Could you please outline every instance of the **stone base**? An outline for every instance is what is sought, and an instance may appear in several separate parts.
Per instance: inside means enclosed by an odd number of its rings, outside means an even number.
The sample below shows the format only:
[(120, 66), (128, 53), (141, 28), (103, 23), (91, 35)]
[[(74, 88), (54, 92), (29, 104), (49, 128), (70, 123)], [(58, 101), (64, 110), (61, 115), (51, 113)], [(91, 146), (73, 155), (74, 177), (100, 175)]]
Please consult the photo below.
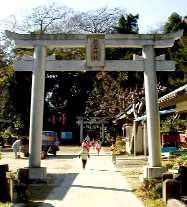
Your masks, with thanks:
[(41, 181), (45, 182), (47, 177), (47, 168), (45, 167), (40, 167), (36, 168), (28, 168), (29, 170), (29, 180), (40, 181)]
[(158, 167), (144, 166), (143, 173), (143, 178), (146, 179), (153, 179), (162, 178), (162, 174), (167, 170), (163, 167)]

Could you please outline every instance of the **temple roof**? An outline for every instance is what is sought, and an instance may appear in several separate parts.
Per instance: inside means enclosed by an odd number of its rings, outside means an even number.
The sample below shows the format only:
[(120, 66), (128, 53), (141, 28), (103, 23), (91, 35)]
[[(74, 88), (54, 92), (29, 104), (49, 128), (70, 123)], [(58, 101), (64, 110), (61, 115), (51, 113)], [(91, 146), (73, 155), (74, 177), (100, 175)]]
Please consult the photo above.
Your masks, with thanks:
[(183, 85), (185, 86), (180, 87), (173, 91), (165, 95), (159, 99), (160, 106), (163, 107), (171, 106), (176, 104), (176, 102), (182, 99), (184, 99), (185, 96), (187, 99), (187, 84)]

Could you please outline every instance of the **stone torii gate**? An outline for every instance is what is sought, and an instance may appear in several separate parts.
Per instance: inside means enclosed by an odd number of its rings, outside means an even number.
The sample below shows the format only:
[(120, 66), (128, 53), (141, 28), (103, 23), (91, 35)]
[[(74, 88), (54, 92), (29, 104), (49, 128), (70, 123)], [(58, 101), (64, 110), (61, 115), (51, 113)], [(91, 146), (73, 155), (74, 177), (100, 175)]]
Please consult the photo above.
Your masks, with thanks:
[(77, 116), (76, 119), (77, 119), (76, 123), (79, 125), (80, 129), (80, 141), (84, 140), (83, 139), (83, 134), (84, 124), (86, 124), (95, 125), (93, 124), (101, 125), (101, 137), (100, 137), (103, 142), (104, 138), (104, 125), (109, 122), (107, 120), (108, 117), (90, 117), (87, 119), (89, 119), (90, 120), (85, 120), (88, 118), (86, 118), (85, 118), (82, 116)]
[[(163, 169), (161, 164), (160, 145), (160, 123), (158, 109), (158, 100), (156, 75), (156, 71), (175, 71), (175, 63), (172, 61), (168, 61), (155, 57), (154, 50), (156, 48), (163, 48), (172, 47), (176, 39), (180, 38), (182, 32), (167, 34), (111, 34), (107, 35), (101, 34), (19, 34), (8, 31), (6, 31), (8, 38), (14, 41), (17, 48), (34, 48), (33, 60), (20, 60), (15, 65), (16, 71), (32, 71), (32, 91), (31, 98), (30, 121), (30, 128), (29, 137), (30, 141), (29, 152), (29, 170), (33, 172), (32, 175), (35, 179), (41, 179), (45, 177), (45, 169), (41, 168), (41, 160), (40, 155), (42, 140), (42, 126), (44, 98), (45, 71), (98, 71), (102, 70), (109, 71), (140, 71), (144, 72), (145, 96), (146, 103), (147, 123), (149, 158), (148, 166), (145, 166), (144, 173), (144, 178), (154, 178), (162, 176)], [(72, 60), (68, 61), (62, 60), (47, 60), (47, 48), (86, 48), (86, 60)], [(133, 60), (105, 60), (105, 48), (142, 48), (143, 57)]]

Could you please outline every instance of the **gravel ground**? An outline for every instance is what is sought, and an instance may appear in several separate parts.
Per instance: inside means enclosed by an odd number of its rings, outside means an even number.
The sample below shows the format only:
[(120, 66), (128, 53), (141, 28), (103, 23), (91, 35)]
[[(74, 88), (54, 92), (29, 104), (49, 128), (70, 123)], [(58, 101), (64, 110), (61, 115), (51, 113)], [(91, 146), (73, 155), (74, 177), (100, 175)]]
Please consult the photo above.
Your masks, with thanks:
[(128, 182), (134, 190), (138, 188), (141, 184), (139, 177), (139, 176), (143, 174), (143, 166), (147, 165), (147, 159), (144, 159), (146, 158), (135, 156), (137, 157), (127, 156), (119, 156), (117, 159), (117, 164), (116, 166), (117, 168), (127, 180)]

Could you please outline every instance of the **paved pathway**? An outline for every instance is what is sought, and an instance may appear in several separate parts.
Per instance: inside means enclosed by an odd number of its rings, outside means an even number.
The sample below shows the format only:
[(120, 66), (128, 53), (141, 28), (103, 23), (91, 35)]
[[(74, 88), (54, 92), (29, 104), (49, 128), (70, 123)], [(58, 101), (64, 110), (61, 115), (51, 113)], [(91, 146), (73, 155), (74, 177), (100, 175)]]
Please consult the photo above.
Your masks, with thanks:
[[(116, 171), (115, 167), (111, 161), (111, 154), (101, 151), (101, 155), (97, 156), (95, 152), (91, 151), (91, 156), (89, 160), (85, 170), (82, 170), (81, 165), (81, 160), (78, 158), (76, 153), (64, 154), (63, 151), (58, 153), (57, 157), (50, 156), (48, 159), (42, 160), (41, 165), (43, 167), (47, 167), (48, 177), (52, 176), (51, 182), (51, 190), (47, 197), (44, 201), (40, 201), (40, 207), (95, 207), (100, 206), (105, 207), (143, 207), (142, 202), (137, 198), (124, 178), (120, 173)], [(3, 153), (3, 159), (0, 160), (0, 164), (9, 163), (9, 169), (14, 171), (18, 168), (28, 166), (28, 159), (19, 159), (15, 160), (13, 153)]]
[[(41, 206), (44, 207), (88, 207), (86, 206), (93, 207), (99, 206), (108, 207), (143, 207), (142, 202), (135, 196), (130, 187), (120, 173), (116, 171), (111, 161), (111, 156), (108, 154), (101, 153), (101, 155), (92, 154), (89, 160), (85, 170), (81, 170), (81, 162), (76, 156), (71, 160), (72, 164), (72, 168), (62, 172), (61, 168), (48, 168), (48, 173), (56, 173), (58, 178), (60, 174), (64, 177), (61, 181), (57, 187), (52, 190), (44, 202)], [(62, 159), (59, 164), (63, 162)]]

